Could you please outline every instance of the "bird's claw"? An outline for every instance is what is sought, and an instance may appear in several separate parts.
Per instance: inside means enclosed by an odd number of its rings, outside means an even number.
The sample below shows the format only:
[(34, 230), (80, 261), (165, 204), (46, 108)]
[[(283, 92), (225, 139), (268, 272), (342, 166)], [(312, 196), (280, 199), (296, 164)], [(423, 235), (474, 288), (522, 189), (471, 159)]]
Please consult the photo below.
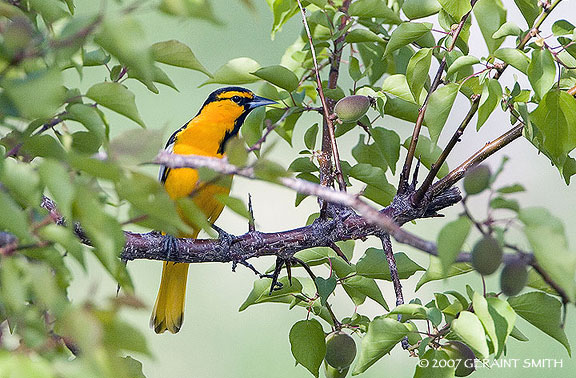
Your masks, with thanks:
[(169, 234), (165, 234), (162, 241), (162, 248), (166, 253), (166, 260), (169, 261), (173, 255), (178, 256), (179, 251), (178, 246), (178, 239), (175, 237)]

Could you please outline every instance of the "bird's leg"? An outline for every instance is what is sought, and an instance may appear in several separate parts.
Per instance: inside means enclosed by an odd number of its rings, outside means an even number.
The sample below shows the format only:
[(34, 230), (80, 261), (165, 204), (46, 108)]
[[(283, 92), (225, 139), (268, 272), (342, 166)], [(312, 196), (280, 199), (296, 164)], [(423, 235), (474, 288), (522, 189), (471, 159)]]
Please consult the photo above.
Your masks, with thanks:
[(178, 241), (178, 239), (172, 235), (168, 234), (164, 234), (163, 236), (162, 245), (162, 249), (165, 251), (166, 255), (166, 261), (170, 261), (171, 257), (174, 256), (179, 256)]

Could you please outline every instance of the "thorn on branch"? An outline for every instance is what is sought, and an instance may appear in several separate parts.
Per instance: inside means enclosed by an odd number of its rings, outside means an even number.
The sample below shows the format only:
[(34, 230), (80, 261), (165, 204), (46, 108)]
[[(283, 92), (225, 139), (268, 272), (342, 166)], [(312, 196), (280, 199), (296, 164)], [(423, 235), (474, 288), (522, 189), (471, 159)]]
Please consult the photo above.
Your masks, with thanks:
[(343, 259), (347, 264), (351, 265), (350, 261), (348, 259), (337, 244), (333, 242), (330, 243), (330, 248), (335, 251), (337, 255)]
[(254, 232), (255, 230), (255, 221), (253, 208), (252, 203), (252, 197), (250, 193), (248, 195), (248, 209), (250, 217), (248, 224), (248, 231), (250, 232)]

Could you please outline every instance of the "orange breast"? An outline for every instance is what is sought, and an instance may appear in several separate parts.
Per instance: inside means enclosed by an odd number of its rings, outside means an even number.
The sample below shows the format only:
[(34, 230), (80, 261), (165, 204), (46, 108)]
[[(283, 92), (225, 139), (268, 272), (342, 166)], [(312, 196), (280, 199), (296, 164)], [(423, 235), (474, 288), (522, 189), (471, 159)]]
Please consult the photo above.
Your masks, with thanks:
[[(171, 198), (176, 199), (188, 197), (192, 198), (195, 204), (206, 216), (210, 222), (214, 222), (223, 210), (224, 205), (213, 196), (220, 194), (227, 195), (230, 191), (232, 177), (225, 177), (215, 182), (208, 184), (199, 181), (198, 171), (190, 168), (179, 168), (177, 169), (171, 169), (164, 184), (167, 192)], [(222, 157), (222, 155), (212, 155), (202, 150), (186, 144), (176, 144), (174, 148), (174, 153), (179, 154), (191, 154), (207, 156)], [(178, 209), (182, 219), (192, 227), (195, 227), (187, 219), (182, 209)], [(199, 231), (196, 231), (192, 237), (196, 236)], [(191, 235), (178, 235), (182, 237)]]

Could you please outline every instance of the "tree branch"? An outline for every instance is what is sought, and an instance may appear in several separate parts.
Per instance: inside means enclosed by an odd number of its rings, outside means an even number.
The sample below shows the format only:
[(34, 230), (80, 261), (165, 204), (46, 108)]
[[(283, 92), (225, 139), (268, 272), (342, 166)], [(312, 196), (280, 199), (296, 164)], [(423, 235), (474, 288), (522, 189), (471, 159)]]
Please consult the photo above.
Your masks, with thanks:
[(429, 172), (419, 189), (415, 193), (412, 199), (413, 203), (418, 204), (423, 198), (433, 181), (441, 167), (444, 163), (454, 147), (459, 140), (478, 109), (480, 98), (480, 96), (474, 96), (472, 99), (472, 105), (469, 111), (460, 125), (453, 135), (451, 139), (435, 163), (431, 167)]
[[(441, 61), (433, 81), (422, 105), (419, 110), (418, 116), (414, 127), (412, 136), (405, 161), (400, 176), (398, 190), (398, 194), (403, 194), (408, 190), (409, 184), (408, 180), (411, 172), (411, 167), (425, 114), (431, 94), (437, 89), (441, 81), (442, 75), (446, 66), (446, 56), (444, 56)], [(447, 51), (447, 52), (451, 52), (453, 49), (465, 23), (472, 11), (472, 8), (470, 11), (463, 16), (458, 25), (451, 34), (453, 39)], [(473, 8), (478, 0), (471, 0), (471, 7)]]
[(440, 193), (453, 185), (459, 180), (461, 179), (467, 170), (483, 161), (496, 152), (521, 136), (524, 125), (520, 124), (514, 127), (510, 130), (493, 141), (488, 143), (459, 166), (451, 171), (451, 172), (431, 187), (429, 192), (432, 196), (436, 193)]

